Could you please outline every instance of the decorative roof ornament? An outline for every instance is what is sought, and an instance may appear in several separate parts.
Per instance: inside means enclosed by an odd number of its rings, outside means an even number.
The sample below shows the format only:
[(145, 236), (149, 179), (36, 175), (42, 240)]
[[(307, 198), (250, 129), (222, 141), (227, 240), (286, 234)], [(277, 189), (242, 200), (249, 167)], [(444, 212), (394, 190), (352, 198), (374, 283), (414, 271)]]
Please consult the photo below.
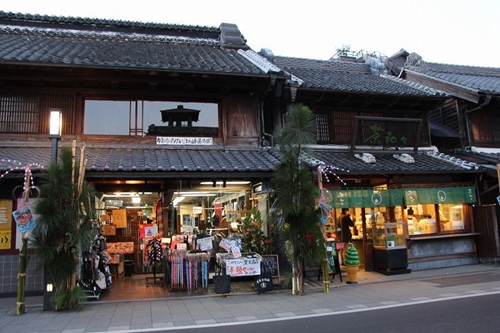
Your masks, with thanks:
[(415, 163), (415, 161), (413, 157), (409, 154), (405, 153), (401, 154), (394, 154), (393, 157), (398, 160), (402, 161), (404, 163), (411, 164)]
[(464, 168), (469, 170), (472, 169), (477, 170), (479, 169), (479, 165), (473, 162), (470, 162), (450, 155), (442, 153), (440, 153), (437, 151), (430, 151), (426, 153), (428, 154), (428, 155), (441, 160), (446, 161), (453, 164), (458, 165)]
[(364, 162), (369, 164), (373, 164), (376, 163), (376, 159), (375, 156), (369, 153), (364, 153), (360, 154), (355, 154), (354, 156), (359, 159), (360, 159)]
[(404, 65), (404, 67), (415, 66), (419, 66), (424, 64), (424, 61), (423, 61), (421, 56), (414, 52), (413, 52), (409, 54)]

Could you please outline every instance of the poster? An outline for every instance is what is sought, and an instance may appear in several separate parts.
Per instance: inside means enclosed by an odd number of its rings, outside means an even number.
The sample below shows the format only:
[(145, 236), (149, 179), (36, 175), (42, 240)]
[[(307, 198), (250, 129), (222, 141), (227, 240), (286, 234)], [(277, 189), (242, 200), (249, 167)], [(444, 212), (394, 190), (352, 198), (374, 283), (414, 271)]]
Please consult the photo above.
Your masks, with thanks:
[(13, 201), (11, 200), (2, 199), (0, 202), (0, 249), (11, 249), (12, 239), (12, 233), (11, 229), (12, 223), (12, 209)]
[(127, 218), (126, 209), (114, 209), (116, 210), (112, 210), (112, 224), (113, 224), (118, 228), (126, 228), (127, 226)]

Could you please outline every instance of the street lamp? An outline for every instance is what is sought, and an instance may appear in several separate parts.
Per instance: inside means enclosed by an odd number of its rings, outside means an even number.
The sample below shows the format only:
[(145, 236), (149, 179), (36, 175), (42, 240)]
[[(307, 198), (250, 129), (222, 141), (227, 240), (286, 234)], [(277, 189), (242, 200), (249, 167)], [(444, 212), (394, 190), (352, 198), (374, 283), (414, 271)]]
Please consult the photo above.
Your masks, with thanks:
[[(51, 163), (56, 163), (57, 161), (58, 142), (61, 138), (62, 126), (62, 109), (50, 109), (50, 116), (49, 139), (51, 139)], [(43, 296), (43, 309), (47, 311), (53, 310), (52, 299), (53, 285), (49, 278), (48, 270), (45, 265), (43, 276), (44, 283)]]
[(57, 155), (58, 141), (61, 137), (62, 125), (62, 109), (50, 109), (50, 120), (49, 137), (52, 141), (51, 152), (51, 162), (53, 163), (57, 162)]

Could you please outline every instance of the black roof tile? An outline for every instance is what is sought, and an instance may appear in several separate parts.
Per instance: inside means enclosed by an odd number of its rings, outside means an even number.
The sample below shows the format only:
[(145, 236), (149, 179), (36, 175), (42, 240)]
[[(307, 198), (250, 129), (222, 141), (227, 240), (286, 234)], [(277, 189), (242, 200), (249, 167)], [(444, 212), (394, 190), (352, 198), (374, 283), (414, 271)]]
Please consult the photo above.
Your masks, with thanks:
[[(159, 147), (131, 146), (115, 147), (93, 146), (89, 145), (85, 148), (86, 168), (87, 172), (135, 172), (140, 173), (149, 172), (153, 173), (164, 172), (168, 173), (197, 172), (217, 172), (248, 173), (257, 172), (272, 173), (274, 167), (279, 161), (265, 148), (246, 147), (238, 148), (210, 147), (196, 148), (184, 148), (176, 149)], [(50, 158), (50, 147), (43, 145), (24, 144), (20, 145), (12, 144), (0, 148), (1, 153), (0, 172), (4, 172), (14, 167), (14, 161), (19, 161), (19, 165), (23, 166), (36, 161), (42, 165), (48, 165)], [(39, 166), (33, 165), (32, 170), (40, 170)]]
[(423, 75), (472, 89), (485, 93), (500, 94), (500, 68), (499, 68), (453, 65), (436, 63), (430, 63), (421, 61), (418, 65), (414, 65), (405, 67), (405, 70), (413, 71)]
[(290, 74), (294, 75), (304, 81), (302, 88), (328, 90), (351, 93), (362, 93), (407, 96), (444, 96), (444, 93), (425, 87), (420, 87), (416, 85), (410, 85), (400, 80), (395, 80), (384, 75), (373, 75), (370, 69), (370, 65), (366, 63), (334, 60), (319, 60), (284, 57), (273, 57), (274, 64)]
[[(255, 76), (265, 76), (266, 74), (238, 53), (237, 48), (248, 48), (240, 35), (243, 44), (232, 47), (221, 42), (222, 30), (218, 28), (204, 28), (192, 26), (178, 26), (161, 24), (84, 19), (45, 17), (30, 19), (29, 15), (21, 16), (22, 24), (9, 13), (0, 12), (0, 64), (12, 64), (104, 68), (135, 69), (165, 71), (250, 75)], [(234, 25), (222, 24), (234, 34), (239, 32)]]
[[(466, 160), (462, 160), (467, 167), (461, 166), (452, 155), (445, 159), (433, 157), (426, 152), (420, 152), (416, 154), (409, 154), (414, 158), (415, 163), (405, 163), (393, 157), (393, 154), (383, 153), (384, 154), (371, 153), (376, 157), (376, 162), (372, 164), (367, 163), (356, 157), (354, 153), (337, 151), (332, 149), (313, 149), (310, 153), (314, 158), (323, 162), (325, 165), (340, 169), (336, 173), (340, 175), (344, 175), (349, 174), (354, 175), (401, 174), (446, 174), (455, 173), (482, 172), (481, 166), (475, 166), (467, 168), (472, 164)], [(394, 152), (400, 154), (402, 152)]]

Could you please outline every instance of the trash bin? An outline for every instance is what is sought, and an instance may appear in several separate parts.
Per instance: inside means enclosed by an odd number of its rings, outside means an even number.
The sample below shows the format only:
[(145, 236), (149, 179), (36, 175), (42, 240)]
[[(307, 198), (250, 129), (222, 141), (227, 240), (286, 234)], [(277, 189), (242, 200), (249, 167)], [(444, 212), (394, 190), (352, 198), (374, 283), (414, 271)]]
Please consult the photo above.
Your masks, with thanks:
[(125, 266), (124, 269), (125, 276), (128, 277), (132, 276), (134, 269), (134, 264), (133, 260), (125, 260), (124, 263)]

